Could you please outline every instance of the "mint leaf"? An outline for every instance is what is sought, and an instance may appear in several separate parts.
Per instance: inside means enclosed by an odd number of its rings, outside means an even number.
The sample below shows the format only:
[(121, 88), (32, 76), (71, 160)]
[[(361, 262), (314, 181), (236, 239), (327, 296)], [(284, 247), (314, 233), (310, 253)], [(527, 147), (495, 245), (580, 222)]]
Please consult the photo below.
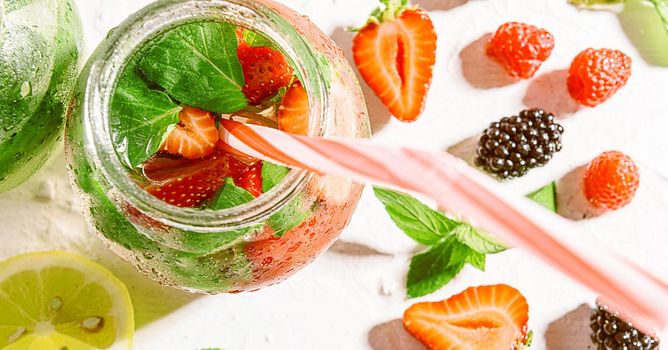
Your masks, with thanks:
[(123, 155), (126, 163), (131, 167), (136, 167), (145, 161), (151, 156), (157, 152), (171, 126), (177, 124), (179, 120), (179, 113), (182, 107), (175, 103), (164, 92), (153, 90), (143, 78), (138, 70), (137, 63), (134, 59), (126, 67), (120, 78), (113, 96), (111, 106), (110, 121), (114, 146), (118, 150), (125, 150)]
[(286, 232), (299, 225), (311, 215), (312, 211), (304, 206), (303, 198), (298, 195), (268, 219), (268, 223), (274, 231), (274, 236), (278, 237), (282, 237)]
[(476, 268), (482, 271), (485, 271), (486, 265), (486, 255), (476, 252), (471, 252), (470, 254), (466, 256), (465, 261)]
[(382, 188), (374, 187), (374, 192), (376, 196), (384, 205), (386, 210), (397, 226), (416, 242), (427, 245), (434, 244), (460, 224), (459, 222), (450, 219), (441, 213), (428, 207), (410, 195)]
[(487, 232), (474, 228), (467, 224), (461, 224), (452, 231), (452, 234), (456, 236), (459, 242), (466, 245), (478, 253), (483, 254), (494, 254), (502, 252), (509, 248), (500, 240)]
[(243, 34), (243, 38), (245, 43), (252, 47), (263, 47), (276, 48), (272, 41), (261, 35), (255, 32), (248, 30), (244, 29)]
[(213, 210), (219, 210), (232, 208), (252, 201), (255, 197), (245, 189), (235, 185), (232, 178), (225, 178), (225, 184), (221, 190), (214, 197), (209, 207)]
[(551, 183), (526, 196), (530, 199), (542, 205), (553, 212), (557, 212), (556, 182), (552, 182)]
[[(430, 249), (423, 253), (417, 255), (412, 258), (408, 274), (407, 283), (407, 293), (409, 298), (415, 298), (429, 294), (439, 289), (448, 283), (460, 272), (467, 262), (467, 257), (475, 253), (465, 245), (458, 242), (454, 236), (451, 236), (434, 245)], [(476, 264), (480, 266), (479, 260)]]
[[(191, 252), (204, 253), (209, 253), (218, 251), (237, 243), (243, 237), (259, 230), (263, 225), (254, 225), (231, 231), (211, 233), (189, 232), (182, 232), (181, 242), (186, 249)], [(225, 178), (225, 184), (213, 198), (208, 207), (213, 210), (219, 210), (232, 208), (246, 203), (252, 201), (255, 197), (243, 188), (236, 186), (231, 178)]]
[(234, 26), (228, 23), (210, 22), (194, 22), (177, 27), (167, 32), (153, 44), (140, 63), (141, 70), (147, 77), (160, 86), (172, 97), (184, 104), (219, 113), (230, 113), (238, 111), (247, 106), (248, 102), (242, 91), (245, 82), (241, 65), (237, 56), (237, 41)]
[[(282, 237), (284, 233), (297, 226), (309, 217), (312, 212), (311, 208), (306, 208), (303, 201), (303, 197), (297, 196), (277, 212), (269, 218), (268, 223), (276, 233), (273, 234), (277, 237)], [(279, 184), (290, 172), (289, 168), (264, 161), (262, 165), (261, 175), (262, 177), (262, 191), (266, 193)]]
[(261, 175), (262, 177), (262, 190), (264, 193), (268, 192), (281, 182), (288, 174), (291, 170), (289, 168), (264, 161), (262, 165)]

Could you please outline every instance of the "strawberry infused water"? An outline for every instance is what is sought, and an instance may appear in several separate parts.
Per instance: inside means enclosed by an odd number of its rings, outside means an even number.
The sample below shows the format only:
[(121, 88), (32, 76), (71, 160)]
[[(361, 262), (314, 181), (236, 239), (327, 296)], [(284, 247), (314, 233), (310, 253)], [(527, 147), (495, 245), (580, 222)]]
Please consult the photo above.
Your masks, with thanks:
[(272, 127), (296, 134), (320, 136), (368, 137), (370, 133), (364, 102), (357, 81), (341, 51), (306, 18), (281, 5), (268, 1), (236, 1), (176, 1), (153, 4), (126, 20), (98, 48), (81, 75), (80, 86), (68, 124), (66, 148), (73, 183), (78, 191), (89, 222), (111, 249), (148, 276), (164, 284), (198, 292), (215, 293), (253, 290), (282, 281), (311, 261), (331, 244), (349, 222), (363, 187), (342, 178), (293, 170), (245, 155), (224, 142), (220, 136), (220, 120), (232, 120)]

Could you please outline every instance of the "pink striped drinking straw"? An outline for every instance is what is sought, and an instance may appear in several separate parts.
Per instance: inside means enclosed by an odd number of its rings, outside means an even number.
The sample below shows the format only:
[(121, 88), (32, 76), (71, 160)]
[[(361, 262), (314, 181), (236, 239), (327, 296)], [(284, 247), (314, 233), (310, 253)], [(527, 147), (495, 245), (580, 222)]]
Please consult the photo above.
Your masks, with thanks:
[(313, 138), (289, 134), (273, 129), (224, 120), (221, 124), (221, 136), (232, 147), (253, 157), (321, 173), (341, 175), (362, 183), (368, 182), (423, 194), (436, 200), (438, 204), (454, 212), (460, 213), (473, 224), (494, 233), (509, 244), (528, 250), (557, 269), (603, 296), (612, 308), (624, 315), (638, 327), (651, 335), (668, 327), (668, 285), (634, 264), (605, 248), (592, 238), (585, 236), (576, 237), (569, 234), (572, 223), (545, 209), (525, 198), (509, 192), (488, 177), (452, 155), (397, 147), (380, 146), (366, 140)]

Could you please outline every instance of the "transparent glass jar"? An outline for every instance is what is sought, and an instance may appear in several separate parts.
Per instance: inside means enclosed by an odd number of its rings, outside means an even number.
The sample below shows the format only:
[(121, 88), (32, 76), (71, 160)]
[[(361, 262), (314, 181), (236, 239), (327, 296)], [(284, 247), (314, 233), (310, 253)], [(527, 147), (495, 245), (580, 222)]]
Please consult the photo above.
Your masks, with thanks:
[(67, 110), (81, 61), (82, 33), (81, 22), (72, 0), (52, 0), (48, 1), (26, 0), (1, 0), (0, 5), (0, 192), (9, 191), (22, 183), (42, 168), (59, 148)]
[[(370, 137), (370, 131), (365, 103), (356, 78), (341, 50), (306, 18), (283, 6), (268, 0), (170, 0), (156, 2), (133, 15), (110, 33), (89, 60), (80, 77), (79, 90), (73, 102), (75, 108), (67, 123), (66, 150), (71, 178), (90, 223), (112, 250), (143, 273), (161, 283), (195, 292), (216, 293), (254, 290), (283, 280), (310, 262), (333, 243), (348, 223), (360, 197), (362, 186), (337, 177), (316, 175), (300, 170), (292, 170), (279, 185), (251, 202), (234, 208), (216, 211), (173, 207), (161, 201), (139, 187), (129, 176), (113, 146), (109, 121), (110, 103), (117, 80), (128, 61), (144, 44), (165, 31), (181, 24), (200, 20), (230, 22), (262, 34), (273, 40), (293, 66), (310, 99), (309, 134), (317, 136)], [(271, 220), (286, 219), (297, 220), (296, 226), (279, 237), (270, 227)]]

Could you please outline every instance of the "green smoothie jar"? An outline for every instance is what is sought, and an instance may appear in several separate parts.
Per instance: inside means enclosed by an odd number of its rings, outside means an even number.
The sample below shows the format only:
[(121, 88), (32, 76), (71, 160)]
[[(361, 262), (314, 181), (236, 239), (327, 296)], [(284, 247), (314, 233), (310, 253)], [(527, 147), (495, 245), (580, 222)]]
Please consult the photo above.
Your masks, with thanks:
[(82, 39), (81, 22), (71, 0), (0, 0), (0, 193), (9, 190), (25, 181), (46, 163), (61, 139), (69, 102), (78, 71)]

